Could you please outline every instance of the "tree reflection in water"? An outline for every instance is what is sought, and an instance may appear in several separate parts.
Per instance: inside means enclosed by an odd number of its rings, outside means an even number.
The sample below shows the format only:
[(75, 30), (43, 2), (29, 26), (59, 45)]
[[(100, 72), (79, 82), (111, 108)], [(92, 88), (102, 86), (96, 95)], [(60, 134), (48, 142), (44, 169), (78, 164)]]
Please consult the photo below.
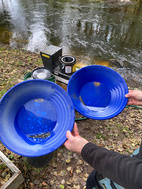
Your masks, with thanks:
[(11, 46), (17, 48), (24, 48), (30, 51), (39, 52), (46, 48), (50, 44), (62, 47), (64, 54), (70, 54), (75, 56), (78, 62), (82, 62), (88, 65), (97, 63), (102, 64), (109, 62), (110, 59), (116, 59), (123, 62), (123, 69), (117, 70), (124, 76), (127, 74), (129, 78), (136, 76), (139, 83), (138, 84), (142, 83), (141, 73), (142, 71), (142, 29), (142, 2), (139, 0), (120, 0), (116, 1), (108, 0), (104, 1), (78, 0), (73, 3), (70, 0), (66, 1), (60, 0), (56, 1), (50, 0), (49, 1), (43, 0), (39, 1), (35, 0), (30, 1), (24, 0), (16, 0), (12, 1), (8, 0), (4, 1), (0, 0), (0, 42), (9, 44)]

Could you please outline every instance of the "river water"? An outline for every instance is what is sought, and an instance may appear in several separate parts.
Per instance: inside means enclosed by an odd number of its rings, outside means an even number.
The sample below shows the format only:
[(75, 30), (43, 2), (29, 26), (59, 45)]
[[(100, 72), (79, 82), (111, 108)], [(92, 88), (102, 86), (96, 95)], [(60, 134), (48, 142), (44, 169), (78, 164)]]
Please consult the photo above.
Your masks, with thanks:
[[(122, 75), (130, 87), (137, 88), (142, 88), (142, 2), (139, 0), (122, 0), (116, 1), (108, 0), (104, 1), (98, 0), (47, 0), (4, 0), (0, 0), (0, 43), (7, 44), (14, 48), (22, 48), (30, 51), (39, 53), (49, 45), (53, 45), (61, 47), (64, 54), (75, 56), (78, 62), (88, 65), (97, 64), (105, 65), (113, 68)], [(116, 59), (121, 65), (116, 64)]]

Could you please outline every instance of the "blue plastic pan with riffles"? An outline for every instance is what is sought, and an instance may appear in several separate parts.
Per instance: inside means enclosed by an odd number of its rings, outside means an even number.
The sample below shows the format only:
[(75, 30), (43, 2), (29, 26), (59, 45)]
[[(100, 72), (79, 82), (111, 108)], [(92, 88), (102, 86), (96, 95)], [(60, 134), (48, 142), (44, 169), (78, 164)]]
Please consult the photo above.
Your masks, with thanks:
[(54, 83), (46, 80), (40, 80), (36, 79), (34, 80), (28, 80), (20, 83), (11, 88), (2, 98), (0, 104), (0, 135), (1, 141), (7, 148), (15, 153), (23, 156), (32, 157), (42, 156), (50, 153), (54, 151), (60, 147), (66, 140), (66, 130), (72, 130), (74, 125), (75, 115), (74, 107), (70, 97), (61, 87)]
[(101, 120), (109, 119), (117, 115), (122, 112), (122, 111), (125, 107), (127, 103), (127, 99), (124, 95), (128, 93), (128, 88), (126, 83), (125, 81), (119, 73), (108, 67), (99, 65), (91, 65), (80, 69), (73, 74), (68, 82), (67, 91), (72, 100), (74, 107), (78, 112), (84, 116), (92, 119)]

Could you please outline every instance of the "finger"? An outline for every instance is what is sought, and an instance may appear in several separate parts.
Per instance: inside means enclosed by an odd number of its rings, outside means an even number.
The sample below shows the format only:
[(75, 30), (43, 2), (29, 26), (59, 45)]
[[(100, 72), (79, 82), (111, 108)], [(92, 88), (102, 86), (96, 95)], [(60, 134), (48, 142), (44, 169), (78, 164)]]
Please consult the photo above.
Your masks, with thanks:
[(75, 136), (79, 135), (77, 124), (75, 122), (74, 127), (74, 132)]
[(128, 98), (130, 97), (133, 97), (134, 93), (134, 91), (132, 90), (130, 90), (129, 93), (128, 93), (124, 96)]
[(127, 98), (129, 98), (133, 96), (131, 93), (129, 93), (124, 96)]
[(69, 130), (68, 130), (66, 134), (67, 139), (70, 140), (71, 140), (73, 136)]
[(133, 105), (135, 101), (133, 98), (129, 98), (127, 104), (129, 105)]
[(74, 130), (74, 126), (71, 132), (72, 136), (75, 136)]
[(132, 95), (129, 94), (131, 93), (128, 93), (124, 96), (127, 98)]
[(70, 141), (71, 141), (73, 137), (70, 131), (67, 131), (66, 135), (67, 139), (65, 143), (64, 142), (64, 146), (68, 149), (69, 149)]
[(73, 136), (76, 136), (75, 133), (76, 128), (75, 128), (77, 124), (75, 122), (74, 125), (72, 132), (71, 132)]

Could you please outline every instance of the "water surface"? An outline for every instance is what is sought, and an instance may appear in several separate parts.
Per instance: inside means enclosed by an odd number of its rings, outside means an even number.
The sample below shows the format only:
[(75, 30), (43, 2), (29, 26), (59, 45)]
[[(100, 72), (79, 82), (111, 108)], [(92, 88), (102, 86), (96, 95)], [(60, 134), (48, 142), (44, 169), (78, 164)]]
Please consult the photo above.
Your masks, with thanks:
[[(63, 48), (63, 54), (71, 55), (76, 57), (77, 61), (87, 65), (96, 64), (105, 65), (111, 67), (120, 73), (132, 87), (142, 88), (142, 18), (142, 4), (138, 0), (132, 1), (114, 1), (76, 0), (78, 1), (70, 0), (67, 1), (61, 0), (52, 1), (54, 0), (45, 1), (47, 0), (31, 0), (30, 2), (26, 0), (0, 0), (0, 43), (9, 44), (12, 48), (23, 48), (29, 51), (40, 53), (39, 52), (47, 48), (48, 45), (55, 45)], [(120, 65), (110, 63), (111, 58), (119, 61)]]

